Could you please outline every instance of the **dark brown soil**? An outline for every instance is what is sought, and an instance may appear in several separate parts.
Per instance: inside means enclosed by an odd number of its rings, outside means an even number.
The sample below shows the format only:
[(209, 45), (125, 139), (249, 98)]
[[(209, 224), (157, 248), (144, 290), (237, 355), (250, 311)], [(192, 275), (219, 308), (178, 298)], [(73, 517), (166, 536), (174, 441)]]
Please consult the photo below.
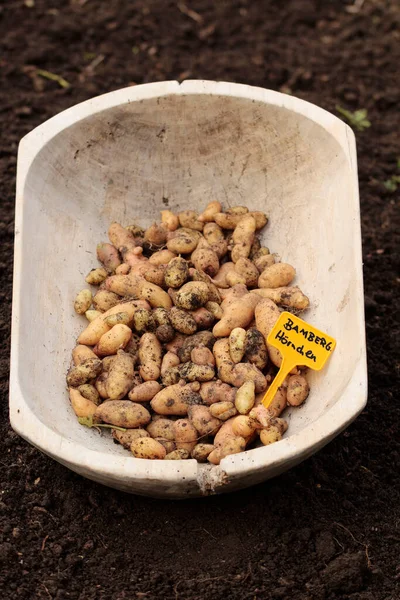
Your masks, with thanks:
[[(188, 599), (394, 600), (400, 597), (400, 500), (399, 477), (400, 457), (397, 302), (399, 233), (398, 191), (388, 191), (382, 184), (396, 173), (396, 162), (400, 156), (399, 123), (400, 6), (397, 0), (365, 0), (357, 14), (348, 12), (354, 0), (186, 0), (186, 4), (168, 0), (35, 0), (32, 8), (28, 0), (2, 0), (0, 4), (0, 104), (1, 242), (1, 405), (0, 598), (5, 599), (71, 599), (75, 600)], [(17, 143), (22, 136), (50, 116), (89, 97), (127, 85), (176, 78), (204, 78), (236, 81), (287, 91), (334, 111), (336, 103), (350, 110), (366, 108), (373, 126), (357, 134), (361, 192), (370, 391), (368, 407), (348, 430), (315, 457), (275, 480), (234, 495), (184, 502), (167, 502), (126, 495), (84, 480), (28, 446), (8, 426), (7, 393), (12, 263), (14, 192)], [(34, 74), (38, 67), (61, 75), (72, 85), (67, 89)]]

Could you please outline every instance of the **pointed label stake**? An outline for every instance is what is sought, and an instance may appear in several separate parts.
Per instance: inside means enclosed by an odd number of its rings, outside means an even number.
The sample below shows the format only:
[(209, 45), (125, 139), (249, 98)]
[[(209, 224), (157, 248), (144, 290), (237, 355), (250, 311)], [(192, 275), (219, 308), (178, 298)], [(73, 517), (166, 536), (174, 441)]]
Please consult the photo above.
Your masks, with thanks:
[(335, 339), (317, 329), (291, 313), (284, 311), (280, 316), (267, 338), (267, 343), (279, 350), (282, 356), (282, 363), (278, 372), (267, 391), (263, 399), (263, 404), (265, 408), (269, 407), (277, 391), (293, 368), (297, 366), (305, 366), (315, 370), (321, 370), (334, 350), (336, 345)]

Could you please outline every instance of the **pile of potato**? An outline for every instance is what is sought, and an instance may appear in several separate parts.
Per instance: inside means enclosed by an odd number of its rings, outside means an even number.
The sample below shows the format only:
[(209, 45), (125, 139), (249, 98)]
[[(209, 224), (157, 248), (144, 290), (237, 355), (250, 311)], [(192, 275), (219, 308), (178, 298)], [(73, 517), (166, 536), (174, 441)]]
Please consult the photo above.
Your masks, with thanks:
[(113, 222), (108, 231), (110, 242), (97, 245), (97, 257), (103, 266), (92, 270), (85, 279), (88, 284), (99, 287), (94, 296), (89, 288), (79, 292), (74, 303), (75, 312), (87, 317), (88, 325), (80, 335), (72, 354), (73, 363), (66, 377), (72, 408), (83, 425), (111, 428), (114, 439), (132, 452), (135, 457), (151, 459), (193, 459), (218, 465), (225, 456), (243, 451), (259, 439), (265, 445), (278, 441), (287, 429), (287, 422), (279, 416), (287, 406), (298, 406), (308, 397), (309, 387), (303, 369), (295, 369), (278, 390), (268, 411), (261, 402), (266, 390), (279, 368), (282, 358), (279, 351), (265, 342), (282, 309), (298, 313), (308, 307), (309, 301), (299, 288), (291, 285), (296, 271), (291, 265), (279, 262), (260, 242), (257, 234), (268, 222), (264, 213), (237, 206), (223, 212), (220, 202), (210, 202), (202, 214), (189, 210), (175, 214), (168, 210), (161, 211), (161, 223), (155, 223), (145, 230), (136, 225), (125, 227)]

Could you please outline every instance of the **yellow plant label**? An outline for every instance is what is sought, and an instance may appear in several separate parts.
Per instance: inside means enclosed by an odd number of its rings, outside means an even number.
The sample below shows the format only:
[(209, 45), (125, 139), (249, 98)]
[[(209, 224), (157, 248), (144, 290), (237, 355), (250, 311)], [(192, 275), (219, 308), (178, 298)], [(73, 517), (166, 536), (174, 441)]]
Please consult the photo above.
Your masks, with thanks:
[(298, 317), (288, 312), (283, 312), (280, 316), (267, 338), (267, 343), (279, 350), (282, 356), (282, 363), (279, 371), (265, 395), (263, 401), (263, 405), (267, 408), (271, 403), (279, 387), (292, 369), (297, 366), (305, 366), (315, 370), (321, 370), (334, 350), (336, 345), (335, 339), (324, 333)]

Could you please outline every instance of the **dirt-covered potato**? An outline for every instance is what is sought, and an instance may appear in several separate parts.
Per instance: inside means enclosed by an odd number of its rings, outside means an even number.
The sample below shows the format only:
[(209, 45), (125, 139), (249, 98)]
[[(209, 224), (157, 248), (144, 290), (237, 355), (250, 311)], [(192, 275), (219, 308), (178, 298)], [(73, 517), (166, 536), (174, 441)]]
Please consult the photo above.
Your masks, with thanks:
[(118, 400), (124, 398), (132, 387), (134, 380), (134, 362), (130, 354), (126, 353), (122, 350), (118, 350), (117, 355), (111, 365), (106, 382), (107, 397), (113, 400)]
[(234, 230), (232, 237), (233, 247), (231, 253), (232, 262), (236, 263), (241, 258), (248, 258), (254, 238), (256, 229), (256, 223), (254, 217), (250, 214), (243, 216), (238, 223)]
[(213, 381), (207, 382), (201, 384), (200, 393), (202, 399), (205, 405), (209, 405), (220, 402), (227, 401), (233, 405), (236, 393), (236, 389), (218, 379), (217, 381)]
[(99, 285), (106, 279), (108, 275), (107, 271), (103, 268), (94, 268), (96, 269), (92, 269), (86, 277), (85, 280), (88, 284), (95, 285)]
[(78, 389), (69, 388), (69, 395), (72, 407), (75, 413), (78, 418), (88, 418), (93, 417), (96, 412), (97, 408), (97, 404), (86, 398), (82, 395)]
[(191, 355), (191, 362), (200, 365), (209, 365), (214, 367), (215, 363), (214, 357), (212, 353), (208, 348), (204, 347), (197, 347), (192, 350)]
[(98, 359), (97, 355), (93, 351), (93, 350), (88, 347), (84, 345), (77, 345), (72, 352), (72, 357), (74, 365), (76, 366), (81, 364), (88, 359)]
[(109, 331), (102, 335), (99, 341), (95, 347), (94, 352), (99, 356), (106, 356), (116, 354), (119, 349), (124, 349), (128, 343), (132, 335), (132, 330), (126, 324), (116, 324)]
[(202, 271), (197, 270), (199, 269), (189, 268), (189, 274), (193, 282), (194, 281), (201, 281), (207, 284), (209, 294), (208, 297), (208, 301), (211, 301), (215, 303), (220, 304), (222, 300), (218, 287), (213, 283), (211, 279), (207, 274)]
[(268, 360), (268, 356), (266, 344), (262, 333), (257, 328), (253, 327), (247, 330), (245, 338), (244, 351), (246, 357), (249, 362), (253, 364), (261, 370), (262, 370), (266, 367)]
[(149, 257), (149, 263), (156, 266), (165, 265), (169, 264), (170, 261), (174, 258), (176, 258), (176, 254), (167, 249), (163, 249), (156, 252)]
[(113, 273), (116, 269), (121, 263), (121, 260), (117, 248), (111, 244), (107, 243), (98, 243), (96, 250), (98, 260), (103, 264), (108, 273)]
[(190, 453), (195, 446), (199, 438), (199, 435), (196, 429), (190, 420), (185, 418), (186, 419), (179, 419), (173, 423), (174, 437), (177, 449), (185, 449)]
[(296, 272), (294, 268), (290, 265), (285, 263), (276, 263), (264, 269), (260, 275), (258, 281), (258, 288), (278, 288), (288, 286), (294, 279)]
[(142, 334), (148, 331), (153, 331), (156, 327), (154, 315), (150, 310), (142, 308), (138, 308), (135, 312), (133, 319), (133, 326), (138, 334)]
[(186, 210), (179, 213), (178, 214), (179, 223), (182, 228), (188, 228), (193, 230), (202, 231), (204, 226), (204, 223), (198, 219), (199, 216), (197, 212), (192, 210)]
[(102, 399), (107, 399), (108, 397), (108, 393), (106, 387), (106, 382), (108, 378), (108, 372), (103, 372), (96, 378), (95, 383), (95, 387), (99, 395)]
[(230, 436), (232, 437), (227, 437), (224, 441), (209, 454), (208, 459), (209, 462), (216, 465), (220, 463), (221, 460), (227, 456), (238, 453), (244, 451), (246, 446), (246, 442), (244, 438), (240, 436)]
[(307, 398), (310, 390), (309, 385), (306, 379), (303, 375), (294, 375), (289, 377), (288, 381), (287, 392), (287, 403), (292, 406), (298, 406), (302, 404)]
[(77, 295), (74, 302), (74, 309), (76, 313), (81, 315), (85, 314), (90, 307), (92, 303), (92, 292), (88, 289), (82, 289)]
[(85, 316), (90, 323), (98, 317), (102, 315), (102, 313), (101, 311), (89, 309), (85, 312)]
[(150, 437), (149, 433), (145, 430), (140, 428), (138, 429), (129, 429), (125, 431), (122, 431), (118, 429), (112, 429), (112, 434), (113, 438), (121, 444), (125, 448), (130, 449), (133, 441), (139, 438)]
[(159, 442), (151, 438), (145, 437), (139, 437), (132, 442), (131, 447), (131, 451), (135, 457), (135, 458), (148, 459), (152, 460), (156, 459), (160, 460), (164, 459), (167, 453), (163, 445)]
[(161, 344), (155, 334), (151, 333), (146, 333), (141, 336), (139, 347), (139, 355), (140, 367), (139, 371), (142, 378), (146, 381), (150, 380), (155, 381), (160, 377), (160, 373), (162, 357), (162, 349)]
[(205, 305), (206, 310), (211, 313), (214, 317), (216, 319), (221, 319), (223, 315), (223, 311), (221, 307), (217, 302), (213, 301), (208, 301)]
[(179, 226), (179, 220), (178, 216), (173, 213), (172, 211), (168, 210), (162, 210), (161, 213), (161, 223), (166, 227), (168, 231), (175, 231)]
[(128, 395), (129, 399), (134, 402), (147, 402), (151, 400), (161, 389), (161, 385), (156, 381), (151, 381), (149, 380), (137, 385), (131, 389)]
[(169, 310), (172, 306), (172, 302), (170, 297), (167, 292), (160, 287), (150, 282), (144, 281), (139, 284), (138, 290), (138, 294), (143, 300), (147, 300), (153, 308), (161, 307)]
[(184, 460), (190, 458), (190, 453), (188, 450), (181, 448), (177, 448), (177, 449), (170, 452), (164, 457), (164, 460)]
[(269, 357), (273, 364), (280, 368), (282, 360), (282, 356), (279, 350), (266, 342), (269, 334), (279, 317), (281, 313), (279, 309), (273, 301), (264, 297), (257, 305), (255, 309), (255, 318), (257, 330), (261, 332), (263, 336), (267, 346)]
[(142, 300), (130, 301), (121, 303), (113, 307), (91, 322), (87, 326), (78, 338), (78, 343), (91, 346), (97, 344), (103, 334), (107, 332), (110, 328), (106, 322), (106, 317), (122, 312), (127, 312), (133, 321), (134, 312), (139, 308), (149, 308), (148, 303)]
[(222, 337), (229, 336), (232, 330), (238, 327), (245, 328), (250, 324), (254, 317), (254, 312), (257, 305), (260, 301), (260, 297), (255, 294), (249, 293), (234, 301), (227, 308), (223, 307), (224, 312), (221, 320), (214, 325), (213, 332), (214, 337)]
[(156, 395), (151, 401), (151, 408), (157, 413), (161, 415), (176, 415), (178, 416), (187, 415), (188, 409), (192, 404), (202, 404), (201, 397), (198, 392), (194, 391), (197, 387), (194, 383), (185, 385), (180, 383), (165, 388), (158, 393)]
[(267, 268), (275, 264), (275, 259), (274, 255), (268, 253), (256, 256), (253, 260), (253, 262), (259, 272), (260, 273), (261, 273)]
[(139, 404), (134, 403), (128, 400), (112, 400), (104, 402), (100, 405), (96, 407), (95, 418), (106, 423), (123, 428), (132, 429), (141, 427), (148, 424), (151, 420), (151, 416), (149, 412), (146, 408)]
[(211, 331), (202, 331), (181, 339), (181, 344), (177, 351), (178, 357), (182, 363), (189, 361), (191, 357), (191, 353), (194, 348), (202, 346), (208, 348), (212, 350), (215, 340), (215, 339)]
[(187, 280), (188, 276), (188, 265), (187, 261), (180, 257), (176, 257), (171, 260), (168, 264), (165, 271), (164, 275), (165, 285), (172, 288), (178, 288), (182, 286)]
[(243, 277), (245, 285), (249, 288), (257, 287), (258, 284), (259, 272), (257, 268), (250, 259), (246, 258), (239, 258), (235, 265), (235, 272)]
[(296, 286), (291, 287), (263, 288), (251, 290), (253, 294), (256, 293), (262, 297), (271, 299), (276, 304), (281, 306), (295, 309), (298, 311), (302, 311), (308, 308), (310, 303), (308, 297), (304, 295), (302, 291)]
[(206, 283), (198, 281), (193, 281), (185, 284), (176, 292), (175, 303), (176, 307), (187, 310), (195, 310), (203, 306), (208, 301), (209, 297), (208, 287)]
[(241, 414), (233, 419), (232, 427), (234, 434), (242, 437), (246, 439), (247, 438), (251, 437), (254, 433), (256, 429), (254, 421), (250, 416)]
[(190, 421), (197, 431), (201, 436), (207, 436), (216, 433), (222, 424), (220, 420), (216, 418), (212, 415), (209, 407), (200, 405), (194, 405), (188, 408), (188, 416)]
[(102, 364), (100, 359), (96, 358), (88, 358), (79, 364), (71, 368), (68, 373), (66, 378), (68, 386), (73, 387), (77, 387), (86, 383), (93, 379), (99, 375), (102, 369)]
[(119, 324), (127, 325), (131, 322), (131, 318), (127, 312), (122, 312), (112, 315), (111, 315), (105, 318), (105, 321), (108, 326), (112, 328), (116, 325), (121, 325)]
[(153, 438), (160, 438), (167, 441), (175, 441), (174, 421), (170, 419), (166, 418), (159, 418), (161, 419), (153, 420), (147, 427), (147, 431), (149, 435)]
[(169, 317), (171, 322), (172, 327), (177, 331), (184, 334), (189, 335), (195, 333), (197, 329), (197, 325), (195, 320), (189, 312), (173, 306), (169, 313)]
[(268, 445), (272, 443), (274, 443), (278, 441), (282, 438), (282, 434), (278, 427), (271, 425), (271, 426), (267, 428), (260, 431), (260, 439), (263, 445)]
[(241, 362), (245, 353), (246, 330), (240, 327), (235, 327), (229, 335), (229, 348), (230, 354), (232, 361), (236, 364)]
[(163, 245), (166, 243), (167, 235), (167, 231), (168, 231), (167, 227), (162, 224), (153, 223), (145, 232), (144, 235), (144, 240), (154, 247), (158, 247)]
[(242, 386), (240, 386), (236, 393), (235, 402), (235, 407), (241, 415), (247, 415), (253, 407), (255, 402), (255, 385), (254, 381), (245, 381)]
[(195, 250), (199, 241), (200, 237), (200, 233), (192, 229), (186, 228), (182, 228), (172, 232), (168, 235), (167, 248), (169, 250), (177, 255), (182, 254), (189, 254)]
[(165, 355), (163, 357), (161, 367), (161, 376), (163, 377), (167, 371), (174, 367), (178, 366), (180, 363), (179, 357), (174, 353), (170, 351), (167, 351)]
[(203, 443), (199, 443), (198, 442), (191, 452), (191, 456), (196, 460), (201, 463), (203, 463), (207, 462), (207, 459), (209, 455), (215, 448), (216, 447), (212, 444)]
[(164, 275), (165, 277), (165, 269), (164, 265), (157, 266), (153, 265), (149, 265), (143, 275), (146, 280), (147, 281), (156, 285), (160, 287), (165, 287)]
[(199, 220), (204, 223), (206, 223), (214, 221), (214, 218), (215, 214), (216, 214), (222, 210), (222, 206), (220, 202), (216, 201), (212, 201), (207, 205), (205, 209), (199, 216)]
[[(230, 230), (234, 230), (244, 215), (244, 213), (238, 213), (227, 212), (223, 213), (216, 213), (214, 216), (214, 221), (223, 229)], [(267, 216), (263, 213), (259, 211), (254, 211), (252, 212), (248, 212), (247, 215), (251, 215), (254, 219), (256, 224), (256, 229), (258, 230), (265, 226), (268, 221)]]
[(237, 414), (237, 410), (235, 406), (232, 402), (226, 401), (217, 402), (212, 404), (209, 408), (211, 415), (220, 421), (226, 421), (232, 417)]
[(205, 240), (203, 240), (204, 244), (199, 243), (196, 249), (191, 256), (191, 261), (196, 269), (204, 272), (211, 277), (213, 277), (218, 273), (219, 267), (219, 258), (217, 254)]
[(196, 323), (198, 329), (210, 329), (215, 321), (214, 315), (208, 311), (204, 306), (194, 311), (191, 311), (191, 314)]
[(94, 385), (90, 384), (86, 383), (88, 384), (83, 384), (78, 387), (78, 390), (82, 396), (97, 405), (101, 402), (100, 396), (97, 390)]

